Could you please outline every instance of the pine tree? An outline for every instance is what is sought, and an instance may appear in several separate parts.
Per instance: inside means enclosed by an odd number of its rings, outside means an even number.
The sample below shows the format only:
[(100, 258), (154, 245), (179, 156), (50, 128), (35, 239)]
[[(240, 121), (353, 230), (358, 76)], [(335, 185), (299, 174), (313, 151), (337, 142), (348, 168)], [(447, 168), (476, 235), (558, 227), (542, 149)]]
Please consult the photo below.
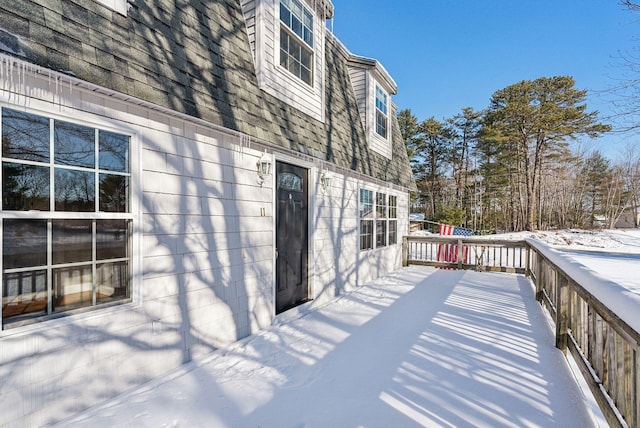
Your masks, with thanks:
[(574, 79), (569, 76), (557, 76), (549, 78), (540, 78), (533, 81), (522, 81), (495, 92), (492, 97), (485, 125), (485, 135), (491, 136), (500, 147), (499, 152), (510, 155), (505, 160), (511, 163), (509, 171), (514, 173), (510, 177), (512, 188), (518, 191), (519, 198), (512, 200), (512, 211), (521, 210), (524, 217), (524, 229), (535, 230), (539, 223), (541, 178), (546, 164), (551, 157), (567, 153), (568, 140), (581, 135), (587, 135), (593, 138), (611, 129), (609, 125), (597, 123), (597, 111), (588, 113), (584, 102), (587, 92), (574, 88)]

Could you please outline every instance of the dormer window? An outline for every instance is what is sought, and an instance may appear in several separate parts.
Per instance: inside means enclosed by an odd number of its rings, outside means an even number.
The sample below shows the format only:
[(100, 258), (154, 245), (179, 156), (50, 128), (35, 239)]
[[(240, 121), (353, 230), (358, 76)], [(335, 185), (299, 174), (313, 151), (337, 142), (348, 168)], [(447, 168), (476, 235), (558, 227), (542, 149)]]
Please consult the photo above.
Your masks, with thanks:
[(387, 104), (388, 96), (386, 92), (378, 85), (376, 84), (375, 96), (376, 122), (376, 133), (380, 136), (386, 139), (387, 138), (388, 118), (387, 114), (388, 108)]
[(389, 74), (377, 60), (351, 54), (347, 63), (353, 90), (356, 98), (363, 127), (366, 134), (369, 146), (372, 150), (390, 159), (392, 158), (393, 127), (392, 122), (395, 107), (392, 101), (392, 94), (397, 93), (397, 86)]
[(260, 89), (295, 108), (316, 120), (325, 122), (325, 66), (326, 30), (321, 23), (333, 16), (333, 5), (330, 0), (241, 0), (247, 33), (253, 54), (256, 75)]
[(280, 65), (285, 68), (294, 75), (308, 85), (313, 86), (313, 15), (299, 0), (280, 0)]

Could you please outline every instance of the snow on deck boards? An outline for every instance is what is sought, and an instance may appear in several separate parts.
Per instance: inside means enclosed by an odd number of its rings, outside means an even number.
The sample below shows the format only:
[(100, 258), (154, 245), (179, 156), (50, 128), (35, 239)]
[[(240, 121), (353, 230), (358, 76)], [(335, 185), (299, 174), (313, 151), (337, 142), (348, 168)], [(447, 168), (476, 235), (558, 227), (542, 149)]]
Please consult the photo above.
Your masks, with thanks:
[(87, 412), (63, 425), (98, 427), (102, 426), (259, 427), (398, 427), (429, 426), (458, 427), (472, 426), (511, 427), (591, 426), (592, 422), (580, 391), (561, 353), (555, 347), (552, 333), (527, 279), (520, 275), (443, 270), (413, 265), (389, 275), (292, 320), (280, 320), (279, 324), (200, 361), (188, 364), (171, 374)]

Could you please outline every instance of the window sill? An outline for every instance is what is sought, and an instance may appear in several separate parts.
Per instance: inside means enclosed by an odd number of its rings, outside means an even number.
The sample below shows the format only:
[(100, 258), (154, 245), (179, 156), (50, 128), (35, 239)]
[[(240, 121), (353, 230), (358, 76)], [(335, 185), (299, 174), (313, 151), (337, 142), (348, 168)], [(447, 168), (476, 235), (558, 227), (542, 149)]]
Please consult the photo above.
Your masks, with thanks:
[(95, 317), (107, 316), (118, 312), (130, 310), (139, 305), (133, 303), (132, 299), (124, 299), (119, 301), (107, 303), (98, 306), (84, 307), (26, 320), (11, 322), (4, 324), (0, 333), (0, 339), (12, 335), (32, 332), (43, 328), (50, 329), (72, 324)]

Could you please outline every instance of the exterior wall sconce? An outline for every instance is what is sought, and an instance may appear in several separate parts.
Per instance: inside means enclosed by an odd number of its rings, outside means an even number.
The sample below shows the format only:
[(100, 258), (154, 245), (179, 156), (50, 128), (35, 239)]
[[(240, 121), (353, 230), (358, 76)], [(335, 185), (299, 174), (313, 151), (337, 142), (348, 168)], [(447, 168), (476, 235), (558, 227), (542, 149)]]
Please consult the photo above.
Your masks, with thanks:
[(325, 170), (321, 173), (320, 178), (320, 185), (323, 191), (325, 194), (331, 185), (332, 176), (330, 172), (327, 170)]
[(265, 152), (260, 158), (257, 163), (257, 167), (258, 183), (262, 186), (267, 177), (272, 174), (273, 161), (270, 155)]

